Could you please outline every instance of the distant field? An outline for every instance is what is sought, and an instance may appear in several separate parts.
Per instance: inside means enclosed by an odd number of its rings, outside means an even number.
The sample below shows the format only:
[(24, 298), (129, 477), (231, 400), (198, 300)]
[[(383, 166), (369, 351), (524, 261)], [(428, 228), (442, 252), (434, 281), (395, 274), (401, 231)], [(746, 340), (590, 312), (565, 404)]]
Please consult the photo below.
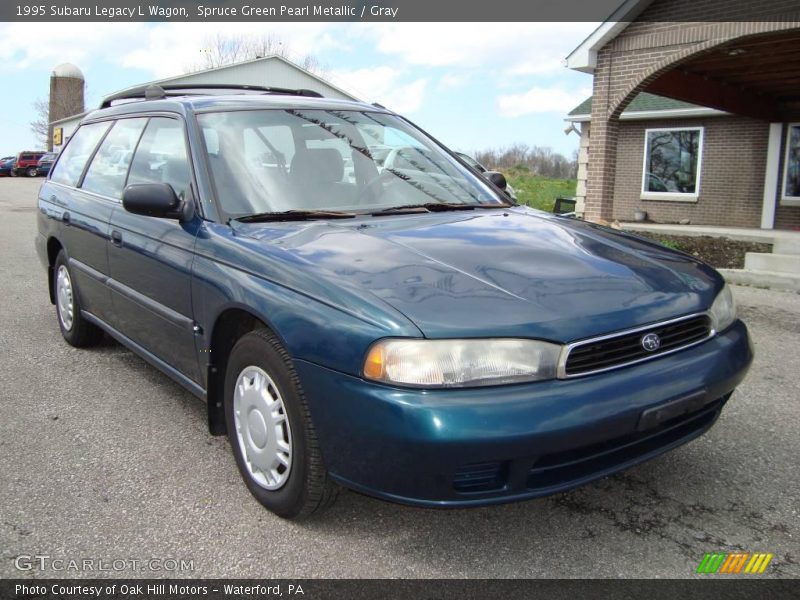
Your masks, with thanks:
[(519, 203), (550, 212), (552, 211), (554, 202), (557, 197), (571, 197), (575, 195), (576, 189), (576, 179), (554, 179), (537, 176), (524, 167), (516, 167), (502, 171), (515, 190)]

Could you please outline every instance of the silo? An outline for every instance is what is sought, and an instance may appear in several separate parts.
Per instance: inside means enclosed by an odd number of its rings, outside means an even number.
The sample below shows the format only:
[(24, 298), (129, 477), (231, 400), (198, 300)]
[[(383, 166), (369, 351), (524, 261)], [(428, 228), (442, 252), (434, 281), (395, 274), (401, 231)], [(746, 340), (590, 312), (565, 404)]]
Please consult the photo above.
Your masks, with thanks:
[[(64, 63), (55, 67), (51, 74), (50, 83), (49, 112), (48, 119), (49, 123), (84, 112), (84, 95), (85, 83), (83, 75), (78, 67), (70, 63)], [(51, 124), (48, 128), (48, 151), (53, 149), (53, 128)]]

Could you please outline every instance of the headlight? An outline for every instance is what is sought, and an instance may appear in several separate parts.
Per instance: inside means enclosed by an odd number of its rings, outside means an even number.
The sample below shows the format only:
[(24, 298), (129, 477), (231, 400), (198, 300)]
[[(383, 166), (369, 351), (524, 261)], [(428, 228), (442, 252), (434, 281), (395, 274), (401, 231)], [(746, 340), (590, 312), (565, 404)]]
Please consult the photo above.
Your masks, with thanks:
[(733, 323), (736, 318), (736, 308), (733, 296), (729, 286), (726, 283), (715, 299), (709, 311), (712, 320), (712, 324), (715, 331), (720, 332), (724, 330)]
[(462, 387), (495, 385), (555, 378), (561, 346), (539, 341), (519, 339), (422, 340), (416, 339), (387, 339), (376, 342), (369, 350), (363, 369), (365, 378), (386, 383), (420, 387)]

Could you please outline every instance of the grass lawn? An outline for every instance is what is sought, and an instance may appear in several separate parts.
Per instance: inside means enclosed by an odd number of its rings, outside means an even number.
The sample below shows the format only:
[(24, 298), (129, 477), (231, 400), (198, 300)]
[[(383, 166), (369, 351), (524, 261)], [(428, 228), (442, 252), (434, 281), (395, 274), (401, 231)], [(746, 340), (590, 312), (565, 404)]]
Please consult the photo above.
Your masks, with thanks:
[(549, 212), (552, 212), (554, 202), (557, 197), (574, 197), (576, 190), (576, 179), (555, 179), (537, 176), (525, 167), (514, 167), (502, 171), (515, 190), (519, 203)]

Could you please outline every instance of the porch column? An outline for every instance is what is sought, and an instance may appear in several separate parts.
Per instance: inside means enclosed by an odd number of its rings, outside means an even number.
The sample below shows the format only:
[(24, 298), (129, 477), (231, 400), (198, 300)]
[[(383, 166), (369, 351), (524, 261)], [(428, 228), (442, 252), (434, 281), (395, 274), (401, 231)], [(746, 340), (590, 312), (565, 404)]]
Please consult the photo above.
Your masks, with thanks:
[(588, 220), (604, 219), (610, 221), (612, 217), (617, 151), (618, 123), (617, 119), (609, 120), (596, 119), (593, 115), (591, 130), (591, 142), (589, 148), (588, 177), (586, 184), (585, 217)]
[(591, 221), (601, 219), (609, 221), (612, 219), (617, 150), (618, 126), (618, 118), (616, 114), (610, 114), (612, 69), (610, 53), (603, 52), (598, 55), (594, 76), (590, 138), (589, 143), (588, 177), (586, 183), (586, 193), (584, 219)]
[(589, 121), (585, 121), (580, 124), (580, 144), (578, 156), (578, 161), (576, 191), (576, 202), (575, 211), (579, 218), (584, 218), (586, 210), (586, 187), (588, 175), (589, 153), (589, 147), (591, 131), (591, 125)]
[(780, 153), (783, 130), (783, 124), (778, 122), (770, 123), (766, 162), (764, 186), (762, 205), (761, 223), (760, 227), (763, 229), (773, 229), (774, 225), (779, 179)]

